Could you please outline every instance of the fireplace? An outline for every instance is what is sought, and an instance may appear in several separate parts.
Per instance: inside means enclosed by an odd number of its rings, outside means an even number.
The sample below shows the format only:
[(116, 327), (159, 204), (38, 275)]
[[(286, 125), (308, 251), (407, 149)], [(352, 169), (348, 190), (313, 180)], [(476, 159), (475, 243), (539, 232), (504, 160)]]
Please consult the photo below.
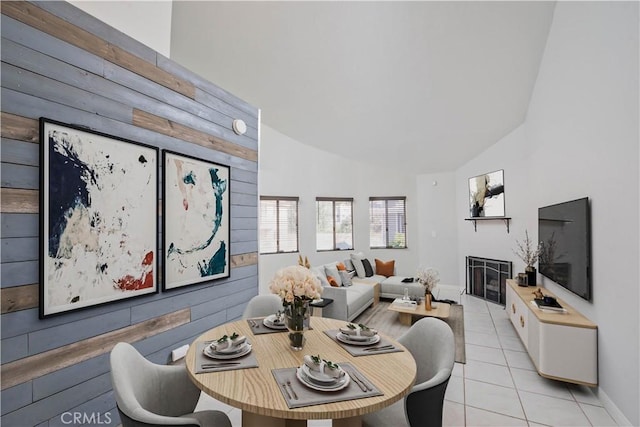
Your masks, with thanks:
[(467, 280), (466, 289), (467, 294), (473, 295), (500, 304), (505, 305), (506, 280), (512, 278), (512, 262), (506, 261), (468, 256), (466, 258), (466, 276)]

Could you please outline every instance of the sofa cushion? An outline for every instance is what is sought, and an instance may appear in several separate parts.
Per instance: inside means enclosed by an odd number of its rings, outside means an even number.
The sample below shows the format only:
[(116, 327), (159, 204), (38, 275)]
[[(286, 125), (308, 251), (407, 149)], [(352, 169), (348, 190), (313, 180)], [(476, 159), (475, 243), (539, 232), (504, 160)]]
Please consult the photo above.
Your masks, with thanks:
[(361, 285), (359, 286), (351, 286), (346, 288), (347, 296), (347, 310), (349, 316), (356, 311), (364, 306), (372, 297), (372, 287), (365, 285)]
[(420, 297), (424, 296), (424, 288), (419, 282), (405, 283), (401, 281), (406, 278), (403, 276), (392, 276), (381, 281), (380, 294), (388, 296), (393, 295), (402, 296), (404, 293), (404, 289), (408, 289), (409, 295), (412, 297)]
[(353, 273), (345, 271), (339, 271), (339, 274), (342, 281), (342, 286), (347, 287), (352, 285), (352, 279), (351, 281), (352, 275)]
[(344, 263), (340, 262), (339, 261), (336, 265), (337, 269), (340, 271), (346, 271), (346, 267)]
[(380, 260), (376, 258), (375, 261), (376, 270), (376, 274), (384, 276), (389, 277), (394, 275), (395, 265), (395, 260), (385, 262)]
[(374, 272), (371, 264), (369, 260), (365, 258), (362, 261), (365, 272), (365, 277), (370, 277), (374, 275)]
[(364, 268), (362, 260), (365, 258), (364, 254), (360, 252), (361, 253), (354, 253), (350, 255), (350, 257), (358, 277), (366, 277)]
[(337, 286), (342, 286), (342, 280), (336, 265), (334, 264), (325, 264), (324, 267), (325, 273), (327, 276), (331, 276), (337, 282)]
[(388, 278), (384, 277), (386, 276), (374, 275), (370, 277), (359, 278), (361, 277), (353, 277), (352, 281), (354, 284), (361, 283), (371, 284), (380, 283), (381, 283)]
[(345, 266), (347, 271), (355, 271), (355, 268), (351, 259), (345, 259), (343, 262)]
[(337, 281), (333, 276), (329, 275), (327, 275), (327, 281), (329, 282), (330, 286), (335, 287), (340, 287), (340, 286)]
[(310, 269), (310, 270), (321, 283), (321, 285), (325, 287), (329, 287), (330, 285), (327, 279), (326, 274), (324, 268), (320, 267), (314, 267)]

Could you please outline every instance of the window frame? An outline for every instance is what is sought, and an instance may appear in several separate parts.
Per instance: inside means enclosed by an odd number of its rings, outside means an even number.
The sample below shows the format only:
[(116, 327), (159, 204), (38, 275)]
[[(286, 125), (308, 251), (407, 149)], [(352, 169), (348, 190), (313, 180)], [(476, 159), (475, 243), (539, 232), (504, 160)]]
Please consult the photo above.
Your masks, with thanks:
[[(285, 254), (292, 253), (299, 253), (300, 248), (299, 245), (300, 241), (299, 224), (299, 197), (295, 196), (259, 196), (260, 206), (260, 211), (262, 208), (262, 201), (276, 201), (276, 218), (275, 222), (276, 226), (276, 252), (262, 252), (259, 245), (259, 255)], [(295, 243), (296, 241), (296, 249), (293, 251), (287, 251), (281, 250), (280, 246), (280, 201), (295, 202), (295, 211), (296, 219), (295, 224), (296, 228), (295, 232), (296, 236)], [(259, 228), (262, 228), (262, 218), (260, 218)]]
[[(369, 198), (369, 249), (408, 249), (407, 240), (407, 196), (390, 196), (388, 197), (374, 196)], [(403, 215), (404, 219), (403, 223), (404, 231), (404, 246), (398, 247), (392, 246), (390, 242), (394, 240), (389, 235), (389, 201), (402, 201), (403, 205)], [(384, 246), (372, 246), (371, 241), (371, 221), (372, 217), (371, 212), (372, 207), (371, 203), (376, 201), (384, 201), (385, 212), (384, 217), (384, 223), (385, 229), (384, 234), (386, 245)]]
[[(321, 252), (340, 251), (353, 250), (354, 246), (353, 208), (354, 198), (350, 197), (316, 197), (316, 251)], [(336, 247), (336, 202), (349, 202), (351, 210), (350, 220), (351, 226), (351, 248), (341, 249)], [(332, 236), (333, 240), (332, 249), (318, 249), (318, 202), (332, 202)]]

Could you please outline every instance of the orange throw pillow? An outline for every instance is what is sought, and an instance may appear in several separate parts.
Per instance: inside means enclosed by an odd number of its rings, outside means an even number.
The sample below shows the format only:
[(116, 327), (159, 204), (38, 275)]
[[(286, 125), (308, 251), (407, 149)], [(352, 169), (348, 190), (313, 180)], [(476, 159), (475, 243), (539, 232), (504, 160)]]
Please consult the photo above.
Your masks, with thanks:
[(384, 262), (378, 259), (375, 259), (376, 270), (376, 274), (382, 275), (386, 277), (389, 277), (394, 275), (395, 264), (395, 260)]
[(341, 262), (340, 262), (336, 264), (337, 270), (342, 271), (346, 271), (346, 266)]
[(327, 280), (332, 287), (339, 287), (338, 283), (337, 283), (336, 279), (331, 276), (327, 276)]

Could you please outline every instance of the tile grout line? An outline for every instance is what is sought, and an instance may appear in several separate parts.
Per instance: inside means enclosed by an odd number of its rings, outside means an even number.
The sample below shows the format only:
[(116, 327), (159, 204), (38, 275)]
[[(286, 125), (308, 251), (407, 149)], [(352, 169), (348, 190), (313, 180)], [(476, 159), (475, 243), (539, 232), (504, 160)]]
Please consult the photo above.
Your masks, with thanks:
[[(501, 351), (507, 365), (508, 370), (519, 402), (524, 418), (528, 425), (530, 424), (529, 419), (520, 395), (520, 392), (517, 386), (513, 377), (513, 373), (511, 367), (508, 362), (506, 355), (504, 352), (504, 347), (499, 335), (495, 324), (494, 317), (491, 313), (491, 311), (489, 311), (492, 323), (501, 346)], [(506, 315), (506, 305), (505, 307), (505, 313)]]

